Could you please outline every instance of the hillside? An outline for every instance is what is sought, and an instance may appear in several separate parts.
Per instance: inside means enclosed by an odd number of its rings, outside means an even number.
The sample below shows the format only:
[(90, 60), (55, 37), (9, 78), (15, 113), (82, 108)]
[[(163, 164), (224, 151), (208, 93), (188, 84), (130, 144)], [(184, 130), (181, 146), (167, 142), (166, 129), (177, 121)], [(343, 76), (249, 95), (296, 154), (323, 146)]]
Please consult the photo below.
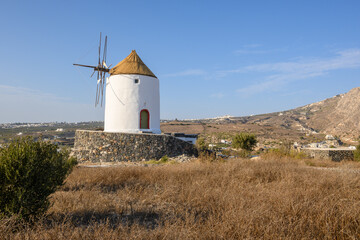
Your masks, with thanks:
[(261, 125), (275, 125), (290, 129), (301, 131), (308, 133), (319, 133), (337, 135), (345, 139), (343, 140), (357, 139), (360, 133), (360, 88), (355, 88), (346, 93), (337, 95), (331, 98), (294, 109), (282, 112), (260, 115), (244, 118), (245, 122), (252, 122)]
[(289, 141), (302, 141), (307, 142), (315, 140), (321, 140), (324, 134), (330, 134), (340, 136), (344, 142), (351, 142), (357, 140), (360, 134), (360, 88), (355, 88), (344, 94), (340, 94), (328, 99), (297, 108), (281, 112), (242, 117), (234, 117), (228, 116), (210, 119), (192, 120), (162, 123), (161, 127), (163, 132), (181, 132), (190, 133), (211, 134), (225, 132), (232, 133), (242, 131), (255, 132), (262, 140), (274, 140), (285, 139)]

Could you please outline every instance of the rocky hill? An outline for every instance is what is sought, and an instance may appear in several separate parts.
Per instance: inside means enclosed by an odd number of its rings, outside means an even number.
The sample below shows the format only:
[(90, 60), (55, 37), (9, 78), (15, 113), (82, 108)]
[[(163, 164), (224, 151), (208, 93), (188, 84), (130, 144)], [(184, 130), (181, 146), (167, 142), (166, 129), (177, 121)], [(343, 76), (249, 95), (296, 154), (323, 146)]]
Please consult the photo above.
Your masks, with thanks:
[(360, 87), (351, 90), (347, 93), (337, 95), (331, 98), (294, 109), (286, 111), (259, 115), (244, 117), (229, 118), (228, 121), (239, 121), (243, 123), (250, 123), (265, 126), (279, 126), (291, 130), (295, 130), (311, 134), (319, 133), (337, 135), (347, 140), (353, 140), (358, 139), (360, 132)]
[(305, 106), (304, 108), (312, 109), (313, 113), (309, 115), (309, 118), (307, 122), (308, 125), (322, 132), (355, 138), (358, 138), (360, 131), (360, 88), (355, 88), (344, 94), (338, 95), (334, 97), (321, 102)]

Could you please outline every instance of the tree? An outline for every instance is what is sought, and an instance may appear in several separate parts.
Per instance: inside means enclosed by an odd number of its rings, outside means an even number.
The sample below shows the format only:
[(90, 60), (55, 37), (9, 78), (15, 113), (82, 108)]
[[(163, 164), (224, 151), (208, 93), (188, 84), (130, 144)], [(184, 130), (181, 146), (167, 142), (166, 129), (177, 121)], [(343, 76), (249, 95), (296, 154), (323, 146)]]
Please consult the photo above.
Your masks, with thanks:
[(256, 136), (253, 134), (246, 133), (242, 132), (242, 133), (237, 134), (233, 137), (232, 146), (233, 147), (238, 149), (240, 148), (247, 151), (252, 151), (255, 146), (257, 142)]
[(0, 149), (0, 214), (7, 216), (16, 215), (20, 218), (27, 220), (33, 217), (36, 217), (46, 212), (50, 204), (49, 199), (49, 195), (55, 192), (59, 186), (63, 184), (66, 177), (71, 171), (76, 162), (75, 158), (70, 158), (68, 151), (62, 151), (58, 152), (57, 146), (47, 142), (40, 141), (36, 142), (33, 138), (27, 137), (17, 139), (11, 142), (7, 147)]

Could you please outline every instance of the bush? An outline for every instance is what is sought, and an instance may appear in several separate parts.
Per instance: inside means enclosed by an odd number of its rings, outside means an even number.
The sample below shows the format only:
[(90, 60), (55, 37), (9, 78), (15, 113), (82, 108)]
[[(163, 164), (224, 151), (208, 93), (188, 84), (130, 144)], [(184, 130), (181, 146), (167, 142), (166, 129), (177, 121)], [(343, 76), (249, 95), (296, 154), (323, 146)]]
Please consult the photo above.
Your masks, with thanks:
[(205, 142), (205, 138), (203, 137), (199, 137), (197, 140), (195, 145), (197, 149), (199, 152), (203, 152), (207, 150), (207, 146)]
[(35, 218), (46, 212), (49, 206), (49, 195), (55, 192), (57, 188), (63, 184), (66, 177), (69, 174), (76, 162), (75, 158), (69, 158), (69, 153), (65, 151), (58, 152), (56, 146), (47, 142), (35, 142), (32, 138), (28, 137), (15, 140), (6, 147), (0, 150), (0, 214), (7, 216), (16, 215), (20, 218), (27, 220), (31, 218)]
[(356, 146), (356, 150), (354, 152), (354, 160), (360, 162), (360, 143)]
[(255, 146), (257, 142), (256, 136), (254, 134), (244, 133), (239, 133), (241, 134), (237, 134), (233, 137), (232, 146), (233, 147), (238, 149), (240, 148), (244, 150), (251, 151), (252, 151)]

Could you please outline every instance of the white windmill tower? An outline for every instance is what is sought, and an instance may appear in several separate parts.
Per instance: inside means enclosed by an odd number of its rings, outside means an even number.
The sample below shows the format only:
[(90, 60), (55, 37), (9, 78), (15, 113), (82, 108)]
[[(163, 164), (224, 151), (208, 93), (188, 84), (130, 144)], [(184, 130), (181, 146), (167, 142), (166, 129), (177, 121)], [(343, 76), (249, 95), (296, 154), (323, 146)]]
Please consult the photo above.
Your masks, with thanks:
[[(110, 69), (106, 64), (106, 55), (107, 37), (105, 37), (105, 43), (103, 56), (103, 60), (100, 62), (101, 36), (100, 34), (99, 59), (98, 66), (94, 66), (75, 64), (74, 65), (93, 68), (98, 74), (98, 82), (95, 105), (99, 105), (99, 102), (103, 103), (103, 97), (104, 85), (106, 86), (105, 99), (105, 111), (104, 132), (144, 133), (153, 133), (160, 134), (160, 104), (159, 81), (152, 71), (145, 65), (134, 50), (123, 60), (114, 67)], [(107, 72), (110, 76), (105, 78)]]

